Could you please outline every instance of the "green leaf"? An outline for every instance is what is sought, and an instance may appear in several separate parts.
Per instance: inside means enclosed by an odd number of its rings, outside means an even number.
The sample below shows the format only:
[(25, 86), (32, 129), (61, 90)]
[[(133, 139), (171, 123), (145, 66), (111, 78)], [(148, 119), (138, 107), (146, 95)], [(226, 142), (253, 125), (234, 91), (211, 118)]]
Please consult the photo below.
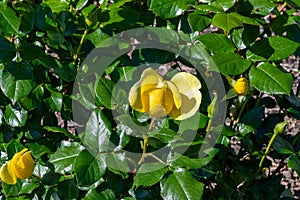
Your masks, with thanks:
[(79, 139), (78, 136), (76, 136), (74, 135), (64, 128), (62, 128), (54, 126), (46, 126), (42, 128), (46, 129), (45, 130), (57, 133), (62, 133), (66, 136), (72, 139), (77, 140)]
[(4, 117), (5, 121), (9, 126), (14, 127), (21, 127), (25, 126), (28, 116), (28, 112), (22, 109), (16, 109), (11, 106), (11, 104), (7, 105), (5, 110)]
[(249, 50), (246, 54), (248, 58), (255, 61), (274, 60), (281, 60), (288, 57), (296, 51), (299, 46), (300, 48), (300, 44), (286, 38), (278, 36), (275, 36), (271, 37), (265, 38), (257, 42), (251, 46)]
[(164, 175), (168, 170), (167, 166), (164, 165), (164, 164), (156, 162), (157, 163), (146, 163), (142, 164), (135, 176), (134, 179), (134, 184), (136, 187), (143, 186), (148, 187), (153, 185), (157, 183), (161, 180)]
[(0, 2), (0, 29), (2, 33), (7, 34), (7, 33), (12, 35), (13, 34), (18, 34), (21, 21), (20, 18), (17, 17), (15, 12), (5, 3), (7, 2)]
[(52, 68), (56, 69), (57, 68), (57, 64), (54, 59), (54, 58), (47, 55), (42, 50), (42, 49), (35, 45), (31, 43), (26, 43), (19, 48), (19, 52), (22, 59), (29, 61), (35, 60), (39, 60), (47, 69)]
[(86, 38), (92, 42), (95, 47), (100, 47), (102, 42), (109, 37), (109, 35), (105, 33), (100, 29), (96, 29), (95, 31), (88, 34)]
[(290, 93), (293, 80), (292, 75), (289, 73), (285, 73), (280, 70), (276, 67), (269, 63), (261, 63), (256, 67), (252, 67), (249, 73), (249, 76), (250, 84), (260, 91), (263, 92), (270, 94), (285, 94), (289, 95)]
[(109, 120), (105, 115), (102, 110), (95, 110), (91, 115), (88, 121), (87, 122), (86, 127), (82, 140), (85, 146), (91, 151), (97, 154), (97, 153), (102, 152), (106, 152), (108, 149), (109, 141), (112, 130), (111, 123)]
[(88, 0), (79, 0), (77, 4), (76, 5), (76, 10), (81, 10), (88, 2)]
[(210, 25), (211, 21), (211, 19), (207, 16), (206, 16), (202, 14), (204, 13), (196, 10), (188, 15), (188, 21), (191, 27), (193, 32), (198, 31), (200, 31), (199, 32), (203, 30)]
[(300, 9), (300, 0), (285, 0), (289, 5), (297, 9)]
[(209, 5), (205, 4), (201, 4), (199, 5), (195, 5), (196, 8), (200, 10), (213, 12), (218, 13), (223, 13), (224, 11), (221, 6), (217, 5)]
[(120, 153), (114, 153), (112, 154), (107, 154), (107, 156), (106, 160), (107, 166), (110, 170), (115, 172), (116, 173), (121, 173), (119, 174), (126, 173), (130, 172), (130, 169), (125, 158), (124, 154)]
[(248, 112), (244, 115), (242, 117), (240, 121), (240, 123), (238, 123), (238, 131), (243, 135), (245, 135), (253, 131), (258, 128), (262, 121), (264, 114), (264, 107), (262, 106), (257, 106)]
[(170, 129), (166, 128), (163, 128), (158, 131), (155, 131), (150, 133), (150, 137), (156, 138), (157, 139), (164, 143), (169, 143), (170, 141), (174, 139), (174, 138), (177, 134), (176, 132)]
[(99, 199), (111, 200), (115, 200), (116, 198), (116, 197), (113, 191), (109, 189), (107, 189), (103, 191), (99, 192), (95, 189), (88, 191), (87, 193), (83, 199), (84, 200), (93, 200), (97, 199), (101, 200)]
[(286, 140), (281, 137), (282, 136), (277, 135), (273, 143), (272, 142), (273, 147), (278, 153), (283, 154), (294, 154), (295, 151), (291, 144)]
[(35, 89), (32, 90), (30, 94), (20, 99), (19, 100), (20, 106), (25, 109), (29, 111), (34, 109), (39, 106), (42, 101), (42, 99), (44, 95), (44, 89), (42, 85), (38, 85)]
[(225, 33), (229, 33), (231, 29), (243, 26), (243, 23), (231, 13), (219, 13), (215, 14), (212, 20), (212, 24), (217, 27), (223, 29)]
[(276, 4), (269, 0), (249, 0), (249, 1), (252, 5), (253, 6), (251, 14), (256, 14), (265, 16), (271, 13), (273, 9), (277, 6)]
[(50, 157), (49, 162), (53, 164), (55, 169), (55, 172), (62, 174), (63, 174), (66, 172), (71, 172), (72, 170), (73, 164), (76, 158), (82, 150), (84, 148), (78, 143), (73, 142), (71, 143), (64, 143), (62, 147), (58, 148), (58, 150), (54, 153), (50, 155)]
[(68, 10), (69, 6), (69, 5), (68, 1), (64, 0), (43, 0), (43, 3), (47, 4), (50, 8), (51, 8), (52, 12), (58, 13), (65, 10)]
[(4, 182), (2, 182), (2, 186), (4, 193), (5, 197), (11, 197), (17, 195), (15, 194), (19, 194), (22, 188), (22, 181), (19, 179), (15, 185), (10, 185)]
[(74, 168), (76, 175), (78, 185), (84, 186), (88, 186), (93, 184), (99, 180), (103, 175), (105, 172), (106, 168), (105, 155), (103, 154), (98, 154), (94, 156), (87, 150), (85, 148), (84, 150), (80, 152), (80, 153), (76, 159), (74, 164)]
[(45, 84), (46, 89), (50, 92), (50, 96), (44, 99), (44, 100), (50, 107), (53, 111), (55, 111), (60, 112), (62, 108), (63, 100), (63, 95), (59, 92), (55, 91), (50, 87), (52, 86), (46, 85)]
[(16, 55), (16, 50), (14, 45), (7, 40), (2, 38), (0, 38), (0, 61), (7, 62), (12, 60)]
[(101, 77), (100, 76), (97, 82), (96, 80), (96, 90), (95, 92), (96, 96), (102, 104), (106, 107), (110, 109), (112, 109), (113, 105), (112, 104), (112, 94), (114, 86), (114, 84), (111, 80)]
[(234, 52), (236, 49), (233, 43), (223, 34), (207, 33), (209, 34), (204, 34), (199, 37), (198, 39), (203, 46), (209, 51), (215, 54), (222, 53), (229, 51)]
[(297, 172), (298, 176), (300, 176), (300, 162), (299, 157), (298, 157), (295, 155), (291, 155), (288, 160), (288, 167), (292, 168), (293, 169)]
[(196, 2), (192, 0), (152, 0), (150, 5), (150, 9), (156, 14), (162, 17), (167, 18), (173, 18), (182, 14), (185, 10), (189, 9), (190, 5), (192, 5)]
[(224, 11), (226, 11), (233, 6), (236, 2), (235, 0), (214, 0), (216, 1), (212, 1), (211, 5), (215, 5), (220, 6), (222, 7)]
[(31, 91), (36, 85), (36, 84), (33, 80), (32, 82), (33, 77), (33, 73), (32, 70), (27, 64), (23, 63), (17, 63), (13, 62), (8, 65), (0, 77), (0, 80), (1, 88), (4, 94), (14, 103), (18, 100), (28, 95)]
[(63, 181), (58, 184), (58, 192), (60, 199), (77, 199), (77, 198), (79, 194), (79, 190), (74, 180), (75, 179), (68, 179)]
[(250, 66), (252, 61), (244, 59), (239, 55), (235, 53), (231, 52), (226, 52), (222, 54), (217, 54), (213, 56), (211, 62), (210, 60), (209, 70), (214, 71), (218, 71), (225, 75), (238, 75), (242, 73), (247, 70)]
[(200, 182), (199, 182), (193, 178), (190, 172), (186, 171), (177, 171), (162, 180), (160, 183), (161, 192), (161, 196), (165, 199), (175, 199), (186, 200), (201, 199), (203, 192), (204, 188), (204, 184)]

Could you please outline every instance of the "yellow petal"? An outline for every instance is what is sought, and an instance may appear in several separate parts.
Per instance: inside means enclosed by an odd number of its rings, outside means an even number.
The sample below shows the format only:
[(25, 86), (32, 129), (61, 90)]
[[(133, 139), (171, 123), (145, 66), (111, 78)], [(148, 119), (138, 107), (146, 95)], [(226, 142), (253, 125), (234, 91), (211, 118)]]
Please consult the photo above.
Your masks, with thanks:
[(20, 159), (18, 161), (17, 165), (15, 169), (16, 169), (16, 173), (17, 177), (24, 180), (28, 178), (32, 175), (34, 168), (34, 161), (29, 151), (25, 153), (24, 153)]
[(180, 108), (181, 104), (181, 96), (178, 89), (173, 83), (169, 81), (165, 81), (165, 83), (170, 91), (171, 91), (175, 107), (178, 108)]
[(157, 87), (162, 84), (162, 77), (155, 71), (151, 68), (146, 68), (148, 69), (144, 70), (139, 81), (133, 85), (129, 92), (129, 102), (131, 107), (136, 110), (140, 112), (148, 112), (149, 110), (149, 100), (148, 91)]
[(154, 89), (149, 92), (149, 106), (150, 104), (149, 110), (149, 114), (150, 116), (155, 118), (162, 117), (167, 115), (166, 111), (163, 105), (164, 96), (164, 92), (162, 88), (158, 88), (160, 89)]
[(243, 77), (244, 78), (239, 78), (234, 85), (233, 88), (236, 93), (240, 95), (246, 95), (248, 92), (248, 81), (247, 79)]
[(183, 72), (176, 74), (171, 80), (171, 82), (175, 84), (181, 96), (181, 106), (178, 110), (174, 108), (170, 114), (169, 115), (173, 117), (177, 120), (183, 120), (188, 118), (192, 116), (198, 111), (202, 98), (202, 96), (199, 90), (201, 88), (201, 84), (199, 80), (193, 75), (189, 73)]
[(172, 93), (166, 86), (167, 85), (163, 85), (162, 88), (157, 88), (150, 91), (149, 92), (149, 103), (150, 107), (149, 110), (149, 114), (150, 116), (155, 118), (162, 117), (166, 116), (172, 109), (174, 104), (173, 102), (173, 98)]
[(6, 183), (11, 185), (16, 184), (17, 180), (17, 178), (14, 172), (14, 171), (10, 170), (12, 169), (8, 167), (8, 164), (11, 162), (9, 161), (10, 162), (6, 163), (3, 165), (2, 166), (0, 170), (0, 176), (2, 181)]

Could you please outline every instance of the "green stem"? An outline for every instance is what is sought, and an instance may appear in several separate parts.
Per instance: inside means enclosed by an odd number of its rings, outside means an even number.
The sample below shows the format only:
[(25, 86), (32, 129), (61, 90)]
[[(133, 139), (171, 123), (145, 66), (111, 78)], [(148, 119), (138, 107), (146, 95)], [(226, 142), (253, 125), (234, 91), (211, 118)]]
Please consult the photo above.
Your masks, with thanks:
[(148, 140), (148, 134), (154, 127), (155, 123), (155, 119), (152, 118), (151, 120), (147, 134), (144, 136), (142, 144), (142, 148), (143, 150), (142, 155), (138, 163), (138, 165), (141, 165), (146, 157), (148, 156), (147, 152)]
[(236, 124), (238, 124), (241, 118), (241, 116), (244, 110), (246, 105), (247, 105), (247, 103), (251, 96), (250, 95), (248, 96), (247, 97), (242, 106), (238, 115), (237, 119), (236, 120)]
[(275, 132), (274, 133), (271, 138), (269, 142), (265, 152), (260, 161), (259, 165), (259, 169), (261, 169), (263, 163), (267, 155), (270, 151), (271, 146), (275, 139), (278, 134), (279, 133)]
[(86, 37), (89, 30), (87, 29), (86, 28), (82, 36), (78, 47), (76, 52), (73, 57), (73, 64), (75, 65), (79, 56), (81, 50)]

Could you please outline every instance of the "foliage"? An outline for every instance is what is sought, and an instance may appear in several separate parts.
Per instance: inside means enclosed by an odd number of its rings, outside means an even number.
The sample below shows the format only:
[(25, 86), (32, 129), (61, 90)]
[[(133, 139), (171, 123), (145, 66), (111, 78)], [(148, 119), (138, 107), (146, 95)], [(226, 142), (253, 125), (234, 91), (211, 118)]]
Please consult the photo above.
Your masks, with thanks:
[[(1, 166), (23, 149), (28, 147), (35, 162), (35, 168), (32, 176), (24, 181), (19, 179), (13, 186), (2, 181), (2, 194), (12, 199), (213, 199), (279, 199), (285, 187), (279, 183), (283, 176), (279, 173), (266, 173), (271, 165), (269, 158), (282, 160), (276, 172), (285, 165), (293, 169), (300, 175), (300, 143), (299, 134), (292, 136), (284, 131), (287, 117), (300, 119), (300, 103), (298, 92), (294, 93), (292, 86), (294, 76), (282, 67), (283, 60), (292, 55), (299, 57), (300, 37), (299, 15), (300, 4), (298, 0), (277, 1), (273, 0), (207, 0), (203, 1), (189, 0), (117, 0), (113, 1), (65, 0), (13, 0), (0, 1), (0, 134)], [(192, 71), (201, 82), (202, 103), (198, 112), (186, 120), (178, 121), (169, 117), (153, 121), (147, 114), (132, 110), (128, 104), (128, 93), (133, 84), (137, 82), (142, 71), (136, 66), (150, 66), (155, 69), (165, 63), (175, 63), (171, 68)], [(126, 42), (126, 31), (141, 27), (153, 42), (146, 41), (151, 48), (132, 48), (138, 46), (144, 33), (136, 34), (131, 43)], [(104, 54), (96, 67), (86, 61), (95, 48), (103, 48), (108, 46), (115, 50)], [(247, 79), (249, 87), (246, 95), (239, 95), (233, 90), (234, 82), (242, 77)], [(241, 143), (241, 149), (236, 153), (229, 142), (236, 137)], [(67, 127), (70, 121), (80, 124), (74, 134)], [(207, 135), (216, 139), (216, 144), (210, 145), (206, 140)], [(109, 39), (122, 33), (123, 40), (114, 41)], [(268, 108), (279, 108), (276, 114), (267, 113)], [(170, 70), (165, 77), (170, 79), (177, 72)], [(155, 40), (167, 49), (156, 49)], [(204, 48), (208, 59), (198, 59), (205, 54), (199, 50)], [(215, 82), (219, 73), (223, 86)], [(218, 93), (218, 87), (224, 87), (225, 93)], [(159, 157), (153, 152), (163, 149)], [(114, 57), (114, 52), (122, 52), (120, 56)], [(87, 77), (88, 82), (77, 82)], [(105, 65), (111, 58), (115, 58), (109, 64)]]

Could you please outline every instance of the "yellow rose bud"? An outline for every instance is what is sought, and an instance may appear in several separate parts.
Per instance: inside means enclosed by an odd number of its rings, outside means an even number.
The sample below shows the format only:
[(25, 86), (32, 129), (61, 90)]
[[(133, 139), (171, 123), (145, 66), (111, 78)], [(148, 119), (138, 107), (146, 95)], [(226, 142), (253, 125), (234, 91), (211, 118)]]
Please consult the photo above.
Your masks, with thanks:
[(32, 175), (34, 168), (34, 161), (30, 153), (27, 148), (24, 148), (23, 150), (15, 154), (12, 159), (2, 166), (0, 170), (0, 177), (2, 181), (8, 184), (16, 184), (18, 178), (25, 180), (26, 179)]
[(202, 96), (199, 90), (201, 87), (201, 83), (196, 77), (191, 74), (184, 72), (177, 73), (170, 81), (163, 80), (163, 78), (155, 71), (151, 68), (148, 68), (142, 72), (141, 79), (135, 84), (134, 84), (129, 93), (129, 102), (132, 108), (140, 112), (144, 112), (148, 113), (151, 117), (156, 118), (163, 117), (168, 115), (178, 120), (182, 120), (190, 117), (196, 113), (199, 108), (201, 101)]
[(248, 92), (248, 81), (247, 79), (243, 77), (244, 78), (240, 78), (234, 83), (233, 88), (236, 93), (240, 95), (246, 95)]

